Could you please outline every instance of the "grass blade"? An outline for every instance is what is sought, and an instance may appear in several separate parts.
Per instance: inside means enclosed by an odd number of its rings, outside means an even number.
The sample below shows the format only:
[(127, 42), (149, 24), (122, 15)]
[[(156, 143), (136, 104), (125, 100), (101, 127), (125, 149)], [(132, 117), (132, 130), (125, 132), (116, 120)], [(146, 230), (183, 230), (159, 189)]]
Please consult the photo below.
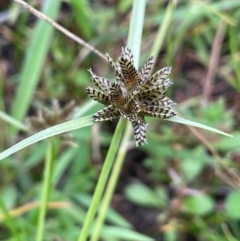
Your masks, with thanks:
[[(31, 102), (31, 99), (33, 95), (40, 76), (49, 47), (51, 43), (50, 39), (52, 38), (53, 32), (53, 27), (39, 19), (36, 27), (32, 34), (28, 49), (27, 48), (26, 58), (22, 67), (21, 73), (19, 79), (19, 85), (17, 90), (16, 97), (13, 103), (11, 115), (18, 120), (22, 120), (25, 116)], [(47, 15), (53, 19), (55, 19), (57, 15), (60, 6), (61, 0), (50, 1), (52, 0), (45, 0), (44, 3), (43, 12)]]
[(162, 47), (163, 43), (164, 40), (168, 32), (168, 29), (171, 23), (174, 10), (177, 3), (177, 1), (175, 0), (171, 1), (170, 1), (167, 8), (166, 13), (164, 17), (163, 21), (158, 30), (158, 32), (155, 40), (151, 50), (151, 55), (153, 55), (154, 59), (157, 59), (157, 57)]
[(70, 131), (88, 126), (93, 124), (93, 122), (91, 118), (91, 116), (87, 116), (85, 117), (84, 117), (68, 121), (58, 125), (49, 128), (35, 134), (27, 138), (8, 149), (1, 153), (0, 154), (0, 160), (1, 160), (14, 153), (28, 146), (40, 141), (56, 135), (64, 133)]
[(48, 148), (45, 163), (44, 172), (44, 176), (42, 192), (42, 196), (40, 208), (38, 223), (37, 235), (36, 236), (36, 241), (41, 241), (43, 240), (45, 219), (47, 208), (47, 204), (49, 197), (52, 185), (52, 177), (54, 162), (56, 158), (56, 150), (54, 141), (53, 139), (48, 141)]
[(196, 127), (210, 131), (223, 135), (230, 137), (234, 137), (233, 136), (217, 129), (211, 127), (195, 122), (182, 118), (181, 118), (177, 116), (173, 117), (169, 119), (166, 119), (166, 120), (179, 123), (192, 126)]
[(23, 131), (27, 131), (28, 129), (26, 125), (25, 125), (21, 122), (15, 119), (9, 115), (8, 115), (4, 112), (0, 110), (0, 119), (4, 120), (5, 121), (13, 126), (18, 129)]

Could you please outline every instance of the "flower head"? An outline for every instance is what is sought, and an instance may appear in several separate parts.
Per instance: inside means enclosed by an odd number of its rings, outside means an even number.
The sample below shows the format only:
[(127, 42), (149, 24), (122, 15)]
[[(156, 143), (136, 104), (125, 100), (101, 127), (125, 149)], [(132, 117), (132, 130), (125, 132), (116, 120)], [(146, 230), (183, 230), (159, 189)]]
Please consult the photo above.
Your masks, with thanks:
[[(26, 119), (26, 123), (28, 126), (30, 131), (34, 133), (38, 132), (50, 127), (61, 123), (70, 119), (73, 113), (75, 106), (75, 101), (71, 101), (61, 108), (58, 101), (53, 99), (52, 103), (52, 107), (51, 109), (45, 108), (41, 108), (38, 112), (38, 116), (34, 117), (29, 117)], [(65, 133), (61, 135), (62, 138), (68, 140), (73, 140), (72, 136), (73, 135)]]
[(106, 56), (110, 65), (114, 71), (116, 78), (116, 82), (112, 82), (102, 77), (98, 76), (90, 70), (89, 70), (92, 80), (99, 90), (89, 87), (85, 88), (87, 93), (94, 100), (106, 105), (106, 107), (94, 114), (92, 118), (96, 122), (111, 120), (116, 117), (122, 116), (131, 122), (133, 128), (136, 145), (142, 145), (146, 142), (147, 124), (144, 118), (146, 116), (151, 116), (163, 119), (169, 118), (176, 115), (176, 113), (173, 109), (175, 103), (163, 94), (172, 83), (172, 81), (168, 77), (171, 71), (171, 67), (166, 67), (158, 71), (151, 76), (151, 72), (154, 64), (153, 57), (149, 58), (140, 71), (135, 68), (133, 60), (133, 55), (129, 47), (125, 47), (115, 64), (107, 53)]

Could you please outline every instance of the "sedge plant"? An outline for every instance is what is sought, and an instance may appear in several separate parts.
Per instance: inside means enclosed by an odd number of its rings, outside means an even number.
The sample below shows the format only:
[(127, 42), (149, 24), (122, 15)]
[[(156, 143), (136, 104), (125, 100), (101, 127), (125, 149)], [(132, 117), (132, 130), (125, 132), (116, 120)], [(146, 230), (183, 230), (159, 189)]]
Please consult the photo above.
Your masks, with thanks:
[[(83, 241), (87, 240), (91, 228), (97, 211), (99, 209), (97, 220), (91, 236), (91, 241), (97, 241), (100, 235), (104, 218), (116, 185), (127, 149), (127, 144), (131, 137), (131, 130), (130, 125), (124, 118), (120, 118), (119, 122), (114, 133), (105, 161), (102, 168), (92, 201), (91, 205), (89, 209), (82, 228), (80, 232), (78, 240)], [(17, 152), (24, 148), (37, 142), (63, 133), (88, 126), (94, 123), (91, 116), (86, 116), (68, 121), (51, 127), (41, 131), (20, 142), (6, 150), (0, 153), (0, 160), (1, 160)], [(141, 0), (139, 1), (135, 0), (133, 3), (133, 7), (130, 24), (128, 40), (128, 45), (131, 49), (133, 53), (135, 67), (139, 66), (138, 65), (140, 54), (141, 40), (144, 18), (146, 0)], [(43, 196), (37, 238), (38, 241), (42, 240), (44, 231), (43, 226), (46, 211), (46, 207), (49, 191), (48, 185), (51, 183), (52, 164), (54, 160), (54, 155), (50, 155), (55, 153), (53, 143), (50, 142), (49, 153), (46, 162), (45, 179), (43, 191)], [(210, 127), (175, 116), (167, 120), (205, 129), (211, 131), (228, 136), (232, 136), (231, 135)], [(160, 51), (163, 40), (167, 32), (160, 29), (160, 32), (153, 47), (152, 53), (156, 56), (159, 51)], [(166, 16), (163, 23), (164, 29), (167, 29), (171, 21), (171, 15), (176, 5), (176, 1), (170, 1)], [(25, 110), (22, 110), (22, 113), (14, 114), (17, 119), (21, 118)], [(53, 21), (48, 22), (56, 27)], [(90, 103), (88, 108), (91, 108), (93, 102)], [(105, 194), (102, 193), (106, 187)], [(110, 175), (110, 173), (112, 166), (113, 169)], [(107, 185), (106, 184), (109, 177), (109, 181)], [(102, 203), (100, 203), (102, 197)]]

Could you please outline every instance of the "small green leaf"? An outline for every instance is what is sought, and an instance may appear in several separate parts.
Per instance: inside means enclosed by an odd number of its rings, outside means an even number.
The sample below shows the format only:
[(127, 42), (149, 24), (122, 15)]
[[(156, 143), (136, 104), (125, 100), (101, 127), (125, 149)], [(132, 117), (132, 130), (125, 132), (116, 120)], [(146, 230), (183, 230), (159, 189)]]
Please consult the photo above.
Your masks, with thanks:
[(187, 159), (183, 159), (183, 161), (181, 163), (181, 170), (185, 178), (189, 181), (193, 180), (200, 172), (204, 166), (204, 163), (200, 161), (195, 161), (194, 159), (186, 158)]
[(13, 186), (8, 186), (6, 187), (5, 188), (1, 193), (3, 201), (4, 201), (5, 205), (8, 209), (10, 209), (16, 206), (17, 201), (18, 193), (17, 189)]
[(214, 202), (211, 197), (210, 197), (206, 195), (201, 195), (199, 196), (187, 196), (184, 198), (184, 202), (183, 211), (184, 212), (195, 215), (204, 215), (208, 213), (213, 210), (214, 206)]
[(157, 194), (152, 190), (146, 186), (140, 183), (136, 183), (127, 186), (124, 191), (127, 198), (134, 203), (138, 205), (151, 207), (155, 207), (159, 208), (160, 205), (161, 207), (161, 202), (159, 199)]
[(240, 207), (239, 209), (240, 201), (240, 192), (238, 191), (233, 191), (228, 195), (226, 200), (225, 203), (226, 208), (228, 216), (231, 218), (236, 219), (240, 219)]

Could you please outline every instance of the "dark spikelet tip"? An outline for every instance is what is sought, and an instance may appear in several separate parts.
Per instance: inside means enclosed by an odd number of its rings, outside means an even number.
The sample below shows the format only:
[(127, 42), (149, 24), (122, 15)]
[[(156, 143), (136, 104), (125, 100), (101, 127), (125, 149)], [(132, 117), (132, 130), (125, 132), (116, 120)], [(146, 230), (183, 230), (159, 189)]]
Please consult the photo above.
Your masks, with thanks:
[(126, 48), (126, 52), (127, 51), (131, 53), (133, 52), (131, 51), (130, 47), (127, 46)]
[(95, 73), (93, 72), (91, 68), (87, 71), (90, 73), (90, 74), (92, 78), (93, 80), (95, 76), (96, 77)]
[(177, 112), (173, 111), (168, 118), (170, 118), (176, 116), (177, 116)]
[(144, 144), (144, 140), (137, 140), (136, 143), (137, 148), (139, 146), (143, 146)]
[(152, 56), (150, 56), (148, 60), (151, 61), (155, 62), (154, 61), (154, 57)]
[(92, 120), (95, 122), (100, 122), (99, 118), (94, 114), (92, 117)]

